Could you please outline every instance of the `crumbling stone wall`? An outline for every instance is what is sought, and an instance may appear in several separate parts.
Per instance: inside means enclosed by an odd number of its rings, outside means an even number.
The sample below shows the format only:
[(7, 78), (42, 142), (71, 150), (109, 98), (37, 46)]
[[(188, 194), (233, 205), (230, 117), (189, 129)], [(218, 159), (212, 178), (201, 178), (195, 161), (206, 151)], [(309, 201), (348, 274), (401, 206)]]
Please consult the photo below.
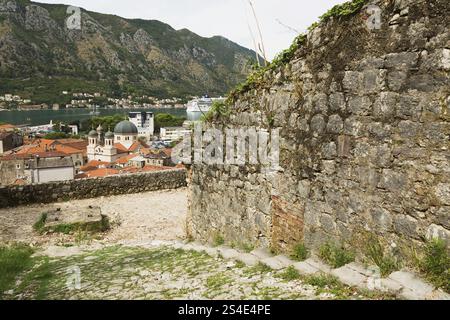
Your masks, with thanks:
[(138, 193), (157, 190), (174, 189), (186, 186), (186, 169), (175, 169), (171, 170), (114, 176), (99, 178), (92, 178), (59, 182), (48, 183), (19, 186), (12, 186), (0, 187), (0, 208), (36, 203), (48, 203), (66, 201), (78, 199), (84, 199), (115, 195)]
[(250, 243), (286, 252), (299, 241), (315, 249), (326, 241), (350, 242), (367, 233), (377, 235), (393, 248), (403, 243), (420, 245), (428, 237), (439, 237), (450, 241), (450, 125), (449, 121), (450, 91), (449, 73), (450, 67), (450, 2), (446, 0), (387, 0), (371, 2), (382, 9), (382, 29), (371, 30), (367, 27), (365, 10), (347, 17), (328, 19), (310, 32), (304, 45), (299, 48), (290, 63), (266, 72), (262, 81), (240, 94), (232, 107), (229, 118), (216, 120), (215, 126), (260, 127), (264, 128), (277, 127), (281, 129), (281, 171), (266, 175), (257, 166), (193, 165), (191, 171), (189, 229), (194, 238), (209, 241), (218, 233), (231, 243)]

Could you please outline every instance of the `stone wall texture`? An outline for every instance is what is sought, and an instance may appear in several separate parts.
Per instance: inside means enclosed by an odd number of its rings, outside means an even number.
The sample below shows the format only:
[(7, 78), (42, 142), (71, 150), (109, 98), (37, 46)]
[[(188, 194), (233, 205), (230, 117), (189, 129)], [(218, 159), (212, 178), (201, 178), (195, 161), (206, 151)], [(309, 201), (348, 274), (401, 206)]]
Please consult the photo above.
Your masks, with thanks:
[(228, 242), (245, 242), (286, 251), (300, 241), (315, 250), (325, 241), (352, 242), (368, 233), (377, 236), (394, 249), (401, 243), (422, 245), (426, 238), (437, 237), (450, 241), (450, 116), (449, 112), (450, 100), (450, 2), (446, 0), (395, 0), (371, 2), (382, 8), (382, 25), (380, 30), (368, 30), (363, 12), (326, 21), (309, 33), (305, 44), (296, 51), (295, 56), (289, 63), (265, 74), (264, 80), (251, 90), (241, 93), (232, 107), (231, 116), (225, 120), (215, 120), (214, 126), (281, 128), (281, 171), (266, 175), (258, 166), (196, 165), (191, 166), (189, 230), (194, 238), (209, 242), (219, 233)]
[(77, 199), (84, 199), (115, 195), (128, 194), (159, 190), (173, 189), (187, 186), (186, 179), (186, 169), (175, 169), (171, 170), (124, 175), (119, 175), (107, 177), (75, 180), (68, 181), (20, 186), (14, 186), (0, 187), (0, 208), (37, 203), (48, 203), (65, 201)]

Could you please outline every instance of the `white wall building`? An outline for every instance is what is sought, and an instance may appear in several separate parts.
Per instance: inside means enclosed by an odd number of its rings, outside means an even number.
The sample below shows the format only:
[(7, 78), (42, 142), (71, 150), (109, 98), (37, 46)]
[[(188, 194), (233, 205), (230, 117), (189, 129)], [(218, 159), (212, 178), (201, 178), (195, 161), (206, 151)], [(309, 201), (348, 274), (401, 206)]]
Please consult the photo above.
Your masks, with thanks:
[(71, 157), (65, 157), (63, 158), (52, 158), (38, 159), (30, 165), (30, 173), (32, 183), (41, 183), (61, 181), (73, 180), (75, 175), (75, 171), (73, 162)]
[(167, 142), (171, 142), (176, 141), (181, 139), (186, 135), (190, 134), (191, 130), (187, 128), (183, 127), (166, 127), (160, 129), (160, 139), (163, 141)]
[(149, 141), (154, 134), (154, 114), (151, 112), (130, 112), (129, 115), (129, 121), (135, 125), (138, 130), (138, 137), (144, 137)]

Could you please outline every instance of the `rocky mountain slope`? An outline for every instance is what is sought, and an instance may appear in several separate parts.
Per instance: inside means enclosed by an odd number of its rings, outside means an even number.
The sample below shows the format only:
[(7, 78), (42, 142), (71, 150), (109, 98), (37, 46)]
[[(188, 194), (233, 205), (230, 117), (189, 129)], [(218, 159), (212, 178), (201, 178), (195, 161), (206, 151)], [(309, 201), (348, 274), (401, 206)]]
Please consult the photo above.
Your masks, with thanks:
[(158, 21), (133, 20), (81, 10), (81, 30), (71, 30), (67, 27), (66, 20), (69, 16), (66, 5), (55, 5), (35, 3), (27, 0), (0, 0), (0, 92), (15, 92), (44, 102), (64, 90), (101, 90), (118, 93), (142, 93), (163, 97), (208, 93), (214, 95), (223, 94), (245, 78), (249, 68), (249, 59), (255, 59), (255, 53), (222, 37), (203, 38), (185, 29), (176, 31), (168, 25)]

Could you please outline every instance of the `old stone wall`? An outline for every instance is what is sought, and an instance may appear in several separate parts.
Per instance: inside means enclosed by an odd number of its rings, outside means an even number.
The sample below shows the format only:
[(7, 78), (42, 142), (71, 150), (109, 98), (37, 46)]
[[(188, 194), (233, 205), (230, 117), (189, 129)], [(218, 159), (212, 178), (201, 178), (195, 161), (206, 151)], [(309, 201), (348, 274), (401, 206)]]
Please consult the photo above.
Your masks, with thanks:
[(365, 9), (353, 15), (328, 19), (308, 34), (307, 39), (290, 62), (266, 73), (261, 81), (239, 95), (231, 109), (231, 116), (215, 121), (215, 126), (271, 128), (281, 128), (281, 170), (266, 175), (257, 166), (207, 165), (192, 165), (191, 172), (189, 227), (192, 237), (209, 242), (219, 233), (227, 242), (250, 243), (283, 251), (302, 241), (313, 250), (326, 241), (352, 242), (368, 234), (376, 235), (394, 249), (402, 243), (421, 245), (427, 237), (439, 237), (450, 240), (450, 114), (450, 78), (450, 3), (446, 0), (388, 0), (371, 2), (381, 8), (381, 28), (372, 30), (366, 25), (367, 17)]
[(180, 188), (186, 186), (186, 170), (182, 169), (175, 169), (156, 172), (141, 173), (137, 174), (121, 175), (99, 178), (93, 178), (50, 183), (28, 185), (22, 186), (12, 186), (0, 187), (0, 208), (9, 207), (34, 203), (47, 203), (65, 201), (76, 199), (96, 198), (96, 197), (136, 193), (159, 190)]

